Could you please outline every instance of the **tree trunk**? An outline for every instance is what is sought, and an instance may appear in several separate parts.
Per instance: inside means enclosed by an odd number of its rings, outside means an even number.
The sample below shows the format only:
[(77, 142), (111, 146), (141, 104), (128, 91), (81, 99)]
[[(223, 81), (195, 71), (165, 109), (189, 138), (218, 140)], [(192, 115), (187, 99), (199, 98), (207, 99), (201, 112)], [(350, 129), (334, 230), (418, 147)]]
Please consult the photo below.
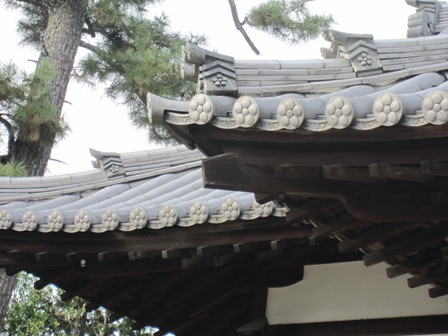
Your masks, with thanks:
[[(38, 68), (43, 59), (48, 59), (54, 69), (56, 74), (52, 80), (51, 85), (50, 101), (55, 107), (59, 117), (61, 114), (67, 89), (81, 37), (87, 8), (87, 0), (66, 0), (56, 2), (49, 7), (48, 22), (45, 32), (40, 61), (37, 66)], [(19, 128), (16, 144), (16, 160), (24, 163), (30, 176), (43, 176), (56, 138), (56, 134), (45, 134), (45, 142), (41, 141), (30, 141), (26, 134), (21, 133)]]
[(87, 321), (87, 313), (85, 310), (82, 315), (78, 317), (76, 321), (74, 330), (73, 335), (76, 336), (84, 336), (85, 334), (86, 325)]
[[(44, 37), (44, 43), (41, 54), (40, 59), (47, 58), (54, 69), (56, 74), (52, 80), (50, 99), (52, 104), (56, 107), (57, 115), (61, 115), (67, 89), (74, 63), (78, 47), (81, 39), (83, 24), (85, 19), (87, 7), (87, 0), (61, 0), (50, 2), (48, 12), (48, 22)], [(52, 148), (55, 142), (56, 134), (45, 134), (45, 141), (29, 141), (28, 136), (19, 130), (15, 148), (15, 159), (20, 162), (24, 163), (29, 176), (43, 176), (46, 170), (47, 164), (50, 157)], [(0, 270), (0, 321), (3, 321), (14, 286), (15, 277), (7, 277), (4, 270)], [(40, 61), (37, 66), (39, 67)]]
[(11, 296), (15, 285), (16, 280), (16, 276), (7, 276), (4, 269), (0, 269), (0, 330), (3, 330), (4, 318), (6, 314)]

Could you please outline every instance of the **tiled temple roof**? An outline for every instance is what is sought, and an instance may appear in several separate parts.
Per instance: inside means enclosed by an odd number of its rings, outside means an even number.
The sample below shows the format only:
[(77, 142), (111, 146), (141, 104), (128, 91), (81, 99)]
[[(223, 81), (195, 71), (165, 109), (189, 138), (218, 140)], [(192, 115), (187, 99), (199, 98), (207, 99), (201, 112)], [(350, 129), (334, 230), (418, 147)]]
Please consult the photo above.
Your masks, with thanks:
[(188, 102), (174, 102), (149, 94), (148, 99), (149, 118), (155, 123), (165, 122), (176, 126), (209, 124), (223, 129), (254, 128), (270, 131), (291, 130), (323, 131), (334, 129), (368, 130), (384, 126), (394, 126), (419, 127), (427, 125), (442, 125), (448, 122), (447, 72), (448, 68), (448, 34), (437, 34), (448, 21), (447, 4), (432, 0), (409, 1), (417, 7), (417, 15), (420, 19), (427, 12), (439, 28), (428, 32), (418, 30), (414, 15), (409, 18), (410, 34), (417, 37), (391, 40), (377, 40), (367, 34), (350, 34), (328, 29), (324, 34), (325, 39), (330, 42), (330, 46), (322, 49), (323, 59), (303, 60), (236, 60), (232, 57), (208, 51), (190, 44), (185, 46), (183, 74), (186, 79), (197, 82), (198, 94)]
[(284, 216), (284, 209), (277, 209), (272, 202), (262, 206), (255, 202), (253, 194), (202, 188), (200, 165), (203, 155), (198, 151), (191, 151), (181, 145), (176, 147), (122, 154), (92, 151), (99, 169), (80, 173), (55, 176), (30, 178), (0, 178), (0, 229), (6, 230), (50, 232), (63, 231), (72, 233), (85, 231), (100, 232), (119, 230), (125, 232), (143, 228), (158, 229), (175, 225), (184, 227), (205, 223), (221, 223), (238, 219), (251, 219), (273, 215)]

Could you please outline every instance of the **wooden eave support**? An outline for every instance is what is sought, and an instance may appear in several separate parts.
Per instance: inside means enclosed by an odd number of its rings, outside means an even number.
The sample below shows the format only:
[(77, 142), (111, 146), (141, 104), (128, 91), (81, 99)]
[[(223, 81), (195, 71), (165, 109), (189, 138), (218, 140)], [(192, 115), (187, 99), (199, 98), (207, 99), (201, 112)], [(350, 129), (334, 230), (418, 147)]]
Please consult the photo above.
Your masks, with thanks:
[[(448, 283), (447, 283), (446, 287), (441, 287), (437, 286), (428, 289), (429, 296), (432, 298), (437, 298), (443, 296), (448, 295)], [(448, 332), (447, 330), (446, 332)]]
[(339, 201), (332, 199), (312, 199), (304, 205), (291, 206), (291, 210), (286, 213), (286, 219), (289, 225), (303, 225), (302, 221), (313, 217), (323, 212), (338, 209), (340, 210), (343, 206)]
[(391, 262), (395, 259), (396, 255), (406, 255), (423, 249), (438, 242), (444, 241), (444, 238), (448, 236), (448, 226), (446, 222), (441, 222), (441, 223), (431, 228), (423, 230), (420, 234), (414, 235), (404, 242), (399, 242), (389, 246), (387, 246), (381, 250), (375, 251), (368, 254), (364, 257), (364, 264), (367, 266), (371, 266), (384, 261), (391, 260)]
[(389, 267), (386, 270), (388, 278), (394, 278), (403, 275), (407, 273), (416, 274), (419, 269), (423, 269), (429, 267), (433, 267), (440, 264), (444, 261), (442, 258), (440, 251), (440, 248), (432, 248), (425, 251), (404, 261), (400, 261), (400, 263)]
[(66, 302), (70, 300), (76, 296), (80, 296), (82, 297), (86, 292), (95, 288), (96, 287), (100, 286), (104, 281), (104, 279), (90, 280), (90, 279), (76, 285), (69, 290), (62, 293), (60, 297), (63, 302)]
[(422, 222), (406, 222), (402, 223), (384, 223), (382, 224), (378, 223), (372, 226), (372, 227), (350, 239), (345, 240), (339, 243), (339, 251), (343, 253), (354, 251), (358, 249), (363, 248), (371, 244), (388, 239), (402, 233), (415, 228), (421, 226)]
[[(148, 283), (146, 282), (142, 284), (138, 282), (131, 284), (124, 282), (119, 285), (115, 285), (109, 289), (103, 292), (95, 298), (95, 303), (89, 303), (85, 308), (87, 312), (91, 311), (98, 308), (100, 306), (106, 306), (110, 302), (114, 301), (117, 297), (126, 295), (127, 292), (132, 292), (139, 289), (143, 286), (148, 286)], [(114, 321), (115, 319), (109, 318), (110, 321)], [(119, 315), (118, 319), (122, 317), (122, 315)]]
[(430, 271), (422, 272), (413, 277), (407, 279), (408, 285), (410, 288), (414, 288), (425, 285), (433, 283), (442, 283), (444, 282), (448, 284), (448, 271), (445, 265), (441, 264), (443, 265)]
[(317, 227), (313, 229), (313, 236), (310, 238), (313, 240), (326, 238), (349, 229), (355, 228), (366, 223), (356, 219), (348, 213), (346, 213), (332, 220), (328, 221), (324, 223), (320, 223)]
[(71, 267), (59, 267), (53, 269), (49, 272), (43, 275), (40, 275), (38, 280), (34, 283), (34, 287), (36, 290), (40, 290), (52, 283), (58, 282), (60, 280), (71, 275), (73, 275), (74, 271)]
[[(137, 299), (126, 305), (122, 305), (116, 312), (111, 315), (110, 320), (113, 321), (117, 320), (125, 315), (130, 316), (137, 316), (142, 311), (151, 307), (157, 308), (157, 295), (164, 297), (166, 294), (166, 289), (171, 287), (176, 288), (181, 287), (189, 276), (197, 276), (202, 270), (188, 270), (186, 271), (176, 272), (168, 279), (162, 275), (160, 278), (155, 278), (155, 283), (149, 285), (144, 283), (143, 287), (152, 289), (140, 295)], [(127, 289), (131, 291), (131, 288)], [(103, 299), (107, 300), (106, 297)]]

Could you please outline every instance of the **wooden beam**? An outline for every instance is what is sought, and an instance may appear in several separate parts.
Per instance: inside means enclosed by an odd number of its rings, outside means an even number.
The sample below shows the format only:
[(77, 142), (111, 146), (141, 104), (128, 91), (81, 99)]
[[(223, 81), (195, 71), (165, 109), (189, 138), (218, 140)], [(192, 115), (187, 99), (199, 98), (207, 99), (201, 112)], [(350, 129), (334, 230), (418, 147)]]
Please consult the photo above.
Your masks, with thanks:
[(393, 222), (416, 221), (435, 221), (448, 220), (448, 213), (446, 210), (446, 204), (448, 204), (448, 193), (444, 192), (422, 192), (417, 188), (414, 187), (403, 193), (383, 192), (368, 191), (363, 195), (358, 191), (349, 197), (342, 200), (348, 211), (355, 217), (359, 219), (375, 222)]
[(368, 183), (377, 182), (375, 183), (386, 182), (386, 178), (371, 176), (368, 167), (354, 167), (336, 166), (332, 165), (330, 166), (324, 166), (324, 177), (327, 179), (339, 180), (344, 181), (361, 182)]
[[(85, 308), (87, 312), (91, 311), (98, 308), (100, 306), (106, 306), (108, 302), (115, 300), (117, 297), (126, 295), (128, 291), (133, 292), (137, 291), (143, 287), (150, 286), (146, 280), (142, 284), (141, 280), (139, 281), (133, 281), (132, 284), (126, 281), (122, 282), (118, 285), (114, 283), (114, 284), (110, 289), (104, 290), (100, 294), (95, 296), (95, 303), (89, 303)], [(121, 318), (122, 316), (121, 314), (117, 319)], [(115, 319), (108, 318), (112, 321)]]
[(261, 242), (257, 243), (238, 243), (233, 245), (233, 249), (234, 253), (250, 253), (261, 250), (267, 250), (271, 247), (270, 246), (269, 242)]
[(221, 129), (211, 125), (189, 125), (190, 134), (194, 134), (196, 140), (201, 140), (215, 141), (219, 143), (226, 143), (233, 141), (241, 145), (248, 142), (256, 143), (260, 147), (271, 145), (278, 147), (284, 144), (289, 144), (296, 147), (300, 147), (305, 144), (313, 143), (321, 146), (328, 143), (338, 143), (342, 144), (353, 143), (371, 143), (376, 146), (378, 143), (385, 142), (383, 148), (394, 145), (399, 142), (405, 142), (411, 140), (418, 141), (425, 138), (437, 141), (441, 138), (446, 138), (447, 125), (427, 125), (423, 128), (405, 127), (399, 127), (399, 133), (394, 128), (382, 127), (366, 132), (355, 132), (350, 128), (335, 131), (313, 132), (301, 129), (297, 129), (292, 132), (289, 130), (270, 132), (254, 128), (248, 129), (236, 128), (238, 129)]
[[(181, 286), (185, 283), (186, 279), (199, 277), (204, 271), (200, 269), (193, 269), (175, 272), (168, 278), (163, 274), (155, 277), (155, 282), (148, 287), (148, 284), (138, 284), (138, 286), (143, 286), (143, 288), (150, 288), (146, 291), (139, 290), (141, 294), (131, 302), (125, 305), (123, 305), (112, 314), (110, 318), (111, 322), (117, 320), (125, 315), (133, 316), (147, 307), (152, 307), (155, 309), (160, 307), (160, 303), (154, 297), (154, 293), (160, 297), (165, 297), (167, 288), (177, 288)], [(106, 292), (102, 302), (105, 304), (110, 301)], [(138, 290), (138, 287), (129, 288), (130, 292), (134, 289)]]
[(407, 279), (408, 285), (410, 288), (414, 288), (432, 283), (448, 282), (448, 271), (445, 265), (443, 264), (439, 267), (435, 268), (428, 271), (420, 272), (413, 277)]
[(84, 293), (95, 288), (96, 287), (100, 286), (104, 281), (104, 279), (100, 279), (94, 280), (89, 279), (79, 283), (68, 291), (63, 292), (60, 297), (63, 302), (66, 302), (76, 296), (83, 296)]
[(338, 322), (328, 322), (288, 325), (277, 325), (271, 326), (279, 335), (286, 336), (318, 336), (365, 336), (420, 335), (441, 334), (448, 333), (448, 315), (437, 315), (435, 316), (410, 317), (367, 320), (344, 321)]
[(60, 268), (52, 268), (51, 271), (50, 271), (43, 275), (39, 276), (39, 280), (38, 280), (34, 283), (34, 287), (37, 291), (42, 289), (53, 282), (57, 282), (57, 281), (62, 279), (65, 277), (73, 274), (73, 269), (70, 267), (62, 267)]
[(228, 254), (232, 254), (233, 252), (233, 245), (224, 245), (222, 246), (200, 246), (196, 248), (196, 251), (197, 255), (202, 256), (218, 256)]
[(425, 182), (430, 182), (434, 180), (434, 178), (431, 174), (422, 173), (420, 167), (402, 166), (386, 164), (370, 164), (369, 167), (370, 176), (376, 178), (391, 179), (404, 181)]
[(339, 251), (343, 253), (350, 252), (367, 246), (376, 242), (389, 239), (399, 234), (415, 228), (421, 225), (421, 222), (405, 222), (403, 223), (379, 223), (375, 224), (370, 228), (350, 239), (345, 240), (339, 243)]
[(433, 162), (423, 161), (425, 162), (421, 162), (420, 167), (422, 172), (424, 173), (433, 175), (438, 176), (448, 176), (448, 163), (444, 162)]
[[(365, 224), (365, 221), (356, 220), (349, 213), (344, 213), (344, 214), (330, 221), (323, 223), (319, 223), (319, 225), (313, 229), (313, 235), (312, 239), (321, 239), (329, 237), (336, 234)], [(316, 219), (314, 222), (318, 222)]]
[(234, 190), (246, 191), (258, 193), (287, 193), (309, 197), (341, 199), (348, 195), (352, 194), (356, 189), (354, 184), (349, 184), (337, 181), (333, 181), (304, 179), (295, 179), (293, 184), (290, 178), (279, 177), (275, 175), (275, 162), (270, 166), (265, 162), (258, 165), (241, 163), (242, 159), (238, 154), (225, 154), (206, 159), (202, 161), (204, 186), (207, 187)]
[(418, 254), (417, 256), (413, 256), (406, 260), (402, 261), (395, 265), (391, 266), (386, 269), (387, 275), (390, 278), (394, 278), (403, 275), (407, 273), (415, 274), (419, 269), (431, 267), (442, 263), (443, 261), (439, 248), (427, 250), (423, 253)]

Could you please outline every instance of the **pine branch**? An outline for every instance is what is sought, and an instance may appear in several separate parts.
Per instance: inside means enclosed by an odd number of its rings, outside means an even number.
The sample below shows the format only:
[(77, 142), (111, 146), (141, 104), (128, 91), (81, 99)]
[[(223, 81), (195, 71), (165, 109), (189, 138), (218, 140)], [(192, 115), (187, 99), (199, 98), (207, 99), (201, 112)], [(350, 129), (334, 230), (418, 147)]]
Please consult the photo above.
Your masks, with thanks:
[(81, 40), (79, 44), (79, 46), (92, 52), (98, 55), (99, 56), (101, 56), (102, 52), (101, 49), (90, 43), (86, 42), (82, 40)]
[(234, 0), (228, 0), (231, 9), (232, 17), (236, 27), (241, 33), (249, 45), (256, 55), (259, 55), (260, 53), (244, 29), (242, 25), (246, 23), (246, 20), (242, 22), (239, 21), (238, 13), (237, 10), (236, 5)]

